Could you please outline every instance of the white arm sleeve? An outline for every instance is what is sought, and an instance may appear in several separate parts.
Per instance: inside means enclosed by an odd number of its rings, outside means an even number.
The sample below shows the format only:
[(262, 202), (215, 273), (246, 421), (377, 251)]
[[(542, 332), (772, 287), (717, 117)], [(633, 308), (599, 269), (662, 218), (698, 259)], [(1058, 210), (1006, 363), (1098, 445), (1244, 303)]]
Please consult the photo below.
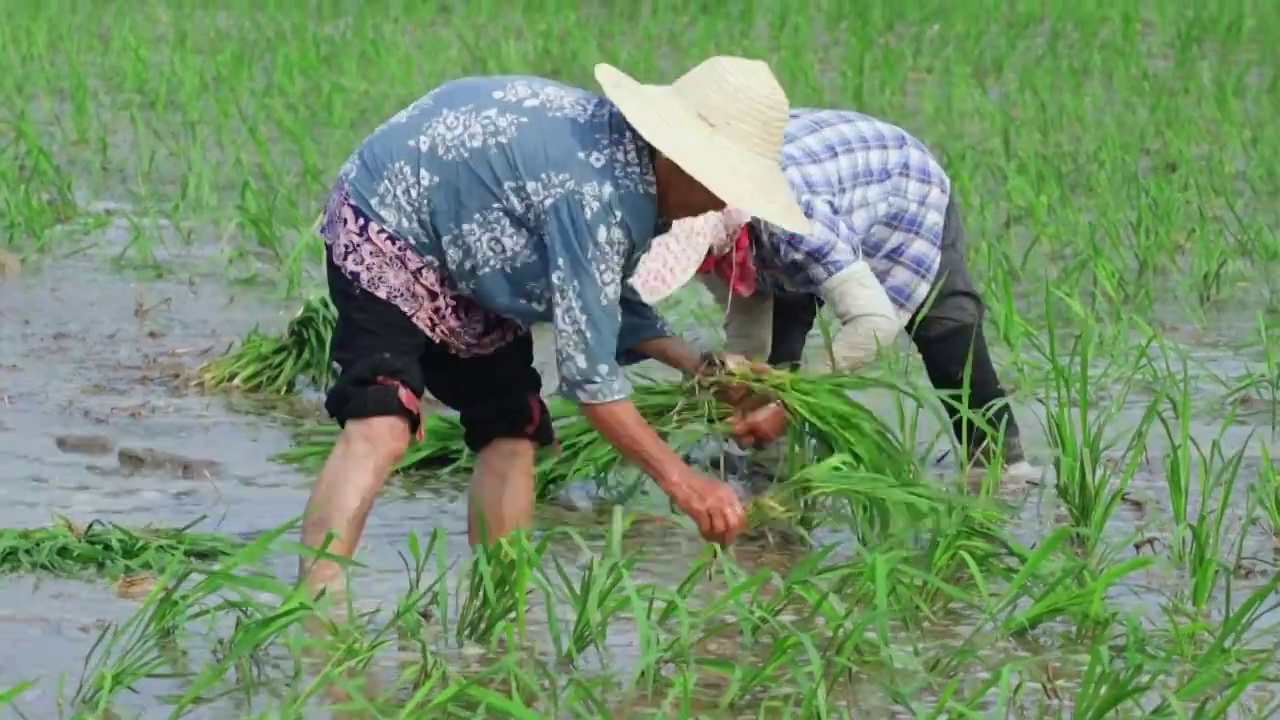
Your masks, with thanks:
[(833, 338), (833, 350), (838, 371), (855, 369), (874, 358), (881, 347), (893, 343), (907, 320), (896, 308), (866, 262), (859, 260), (824, 283), (818, 293), (835, 314), (841, 326)]

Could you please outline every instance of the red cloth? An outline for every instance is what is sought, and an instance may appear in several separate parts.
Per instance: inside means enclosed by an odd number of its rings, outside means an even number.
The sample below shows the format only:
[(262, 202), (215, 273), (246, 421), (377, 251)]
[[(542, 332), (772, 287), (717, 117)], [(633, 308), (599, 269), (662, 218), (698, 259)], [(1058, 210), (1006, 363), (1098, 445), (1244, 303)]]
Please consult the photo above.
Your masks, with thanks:
[(698, 269), (699, 274), (713, 273), (725, 281), (732, 294), (742, 297), (748, 297), (755, 291), (757, 280), (757, 272), (753, 261), (747, 227), (743, 225), (735, 238), (730, 250), (719, 255), (710, 251)]

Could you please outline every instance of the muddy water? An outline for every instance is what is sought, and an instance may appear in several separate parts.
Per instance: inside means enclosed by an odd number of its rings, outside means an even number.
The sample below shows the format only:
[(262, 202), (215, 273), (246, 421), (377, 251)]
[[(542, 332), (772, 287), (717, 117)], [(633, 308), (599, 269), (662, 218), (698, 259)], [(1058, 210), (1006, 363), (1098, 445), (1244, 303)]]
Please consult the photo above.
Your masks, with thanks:
[[(131, 524), (181, 525), (207, 515), (203, 529), (250, 535), (285, 522), (302, 510), (311, 478), (268, 458), (288, 445), (289, 416), (186, 390), (183, 374), (256, 324), (282, 327), (290, 304), (229, 290), (219, 279), (184, 275), (182, 258), (173, 259), (174, 275), (160, 280), (137, 280), (108, 269), (104, 251), (91, 251), (40, 266), (28, 265), (18, 277), (0, 281), (0, 527), (45, 525), (56, 512), (82, 522), (95, 519)], [(125, 617), (137, 606), (99, 583), (6, 577), (0, 583), (0, 680), (6, 683), (38, 678), (40, 685), (24, 696), (23, 709), (38, 716), (52, 708), (59, 674), (73, 680), (101, 625)], [(405, 589), (398, 551), (407, 533), (444, 528), (452, 552), (460, 556), (465, 544), (464, 506), (457, 486), (409, 490), (394, 487), (377, 503), (362, 546), (362, 560), (370, 566), (358, 586), (365, 600), (389, 600)], [(1163, 446), (1156, 435), (1147, 449), (1156, 464), (1142, 468), (1132, 490), (1143, 506), (1123, 510), (1111, 527), (1117, 539), (1149, 524), (1151, 534), (1164, 535), (1169, 504), (1158, 460)], [(647, 533), (644, 571), (652, 576), (678, 578), (701, 547), (690, 530)], [(1029, 542), (1060, 517), (1047, 486), (1012, 482), (1007, 494), (1024, 508), (1018, 523)], [(1045, 440), (1036, 408), (1017, 407), (1029, 453), (1044, 459)], [(543, 523), (591, 524), (590, 514), (549, 507), (540, 510)], [(1228, 428), (1223, 438), (1229, 452), (1244, 443), (1254, 427), (1247, 420)], [(1160, 595), (1134, 588), (1118, 599), (1155, 612)], [(1137, 423), (1143, 403), (1135, 398), (1115, 430)], [(893, 416), (898, 398), (874, 395), (864, 400)], [(625, 633), (613, 632), (611, 639), (619, 656), (628, 656), (631, 643)], [(936, 437), (940, 427), (927, 416), (921, 420), (920, 439)], [(539, 360), (549, 387), (555, 387), (549, 355), (543, 351)], [(1212, 419), (1194, 429), (1198, 436), (1217, 437), (1217, 423)], [(1258, 531), (1253, 538), (1257, 556), (1269, 557), (1269, 543)], [(1232, 357), (1211, 354), (1205, 362), (1222, 362), (1225, 375)], [(279, 559), (280, 573), (293, 574), (291, 558)], [(591, 495), (578, 488), (578, 501)]]
[[(180, 259), (170, 279), (138, 280), (109, 269), (107, 253), (95, 251), (24, 268), (24, 273), (0, 284), (0, 528), (45, 525), (58, 513), (82, 522), (97, 519), (131, 525), (182, 525), (206, 515), (202, 530), (250, 535), (272, 528), (301, 512), (312, 478), (268, 459), (288, 445), (291, 420), (229, 398), (209, 396), (189, 390), (184, 374), (256, 324), (277, 328), (287, 321), (286, 304), (231, 291), (218, 279), (184, 275)], [(29, 713), (52, 708), (58, 675), (73, 680), (102, 625), (128, 616), (137, 604), (117, 597), (102, 583), (9, 577), (0, 581), (0, 678), (5, 681), (41, 680), (21, 703)], [(376, 506), (365, 535), (361, 559), (371, 567), (360, 582), (362, 600), (390, 600), (406, 588), (399, 554), (409, 531), (424, 536), (437, 526), (447, 532), (450, 551), (461, 556), (467, 538), (462, 499), (457, 487), (391, 488)], [(694, 555), (699, 548), (694, 538), (675, 535), (670, 549)], [(588, 520), (548, 507), (548, 521)], [(280, 558), (279, 572), (292, 577), (293, 559)], [(553, 376), (545, 353), (539, 364)]]

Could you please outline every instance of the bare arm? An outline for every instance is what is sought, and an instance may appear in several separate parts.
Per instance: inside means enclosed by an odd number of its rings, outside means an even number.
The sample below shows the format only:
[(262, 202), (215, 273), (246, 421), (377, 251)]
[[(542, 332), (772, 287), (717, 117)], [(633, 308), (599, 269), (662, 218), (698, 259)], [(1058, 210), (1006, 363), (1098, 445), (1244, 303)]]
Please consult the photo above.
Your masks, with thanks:
[(643, 418), (630, 400), (623, 399), (604, 403), (584, 403), (579, 407), (591, 424), (626, 460), (639, 467), (653, 478), (658, 486), (669, 495), (678, 490), (681, 481), (688, 471), (688, 467), (677, 453), (671, 449)]
[(680, 338), (671, 336), (653, 338), (639, 342), (634, 346), (635, 350), (668, 366), (681, 371), (687, 375), (695, 374), (701, 366), (702, 362), (701, 353)]

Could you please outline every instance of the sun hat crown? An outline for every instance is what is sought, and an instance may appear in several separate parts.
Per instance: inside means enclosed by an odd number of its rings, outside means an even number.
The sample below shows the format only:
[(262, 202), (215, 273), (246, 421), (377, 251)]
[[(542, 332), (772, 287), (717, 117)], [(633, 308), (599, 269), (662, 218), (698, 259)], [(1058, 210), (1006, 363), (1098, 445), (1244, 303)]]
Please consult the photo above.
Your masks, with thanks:
[(722, 133), (746, 151), (773, 162), (777, 163), (789, 114), (789, 100), (767, 64), (759, 60), (726, 56), (718, 56), (705, 61), (678, 78), (671, 86), (673, 93), (696, 112), (712, 132)]
[[(703, 61), (668, 85), (644, 85), (615, 67), (602, 63), (595, 66), (595, 75), (606, 95), (640, 136), (730, 207), (793, 232), (807, 234), (810, 223), (791, 191), (780, 167), (781, 153), (790, 107), (786, 94), (765, 61), (733, 56), (719, 56)], [(629, 280), (647, 302), (655, 302), (689, 281), (712, 245), (709, 232), (671, 232), (655, 240)], [(700, 220), (675, 218), (673, 225)]]

